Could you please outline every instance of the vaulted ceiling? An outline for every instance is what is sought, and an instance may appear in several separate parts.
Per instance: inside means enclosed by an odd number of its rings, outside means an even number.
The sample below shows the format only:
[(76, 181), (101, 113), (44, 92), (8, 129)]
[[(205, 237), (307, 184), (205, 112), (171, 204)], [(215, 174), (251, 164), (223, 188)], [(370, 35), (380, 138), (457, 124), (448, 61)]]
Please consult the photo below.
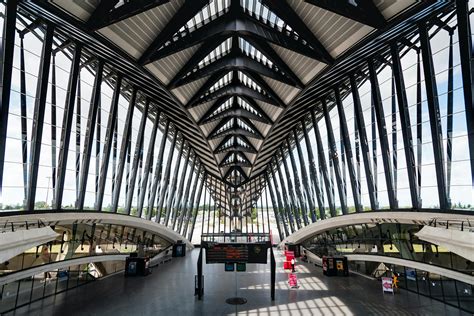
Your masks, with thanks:
[(210, 173), (230, 184), (237, 185), (264, 170), (276, 150), (307, 109), (314, 106), (307, 96), (310, 90), (318, 86), (318, 79), (345, 58), (352, 48), (377, 32), (382, 33), (396, 17), (411, 10), (421, 10), (426, 4), (405, 0), (349, 0), (345, 1), (317, 0), (89, 0), (81, 1), (53, 0), (52, 5), (77, 21), (83, 30), (112, 44), (128, 57), (132, 63), (157, 81), (169, 100), (169, 112), (178, 111), (189, 124), (185, 123), (191, 147), (200, 147), (198, 154), (206, 157), (202, 160)]

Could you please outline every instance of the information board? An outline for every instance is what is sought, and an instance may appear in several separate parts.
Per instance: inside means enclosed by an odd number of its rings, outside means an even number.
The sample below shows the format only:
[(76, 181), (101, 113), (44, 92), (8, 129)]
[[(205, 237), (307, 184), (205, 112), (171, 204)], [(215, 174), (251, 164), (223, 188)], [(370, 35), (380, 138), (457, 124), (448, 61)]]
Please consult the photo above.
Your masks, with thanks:
[(247, 244), (225, 243), (207, 243), (203, 244), (206, 250), (206, 264), (221, 263), (227, 263), (231, 262), (236, 263), (240, 262), (243, 263), (267, 263), (267, 252), (269, 245), (266, 243), (251, 243)]

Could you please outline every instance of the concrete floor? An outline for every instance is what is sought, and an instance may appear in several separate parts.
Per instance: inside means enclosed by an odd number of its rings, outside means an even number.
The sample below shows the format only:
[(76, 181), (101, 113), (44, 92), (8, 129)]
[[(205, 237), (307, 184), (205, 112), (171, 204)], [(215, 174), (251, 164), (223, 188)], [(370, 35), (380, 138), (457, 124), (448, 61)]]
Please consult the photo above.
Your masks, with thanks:
[[(165, 315), (173, 316), (184, 315), (329, 315), (468, 315), (459, 310), (428, 298), (404, 291), (399, 292), (395, 295), (383, 294), (380, 283), (358, 276), (328, 278), (323, 275), (321, 269), (305, 263), (298, 264), (297, 269), (299, 289), (290, 289), (287, 283), (287, 274), (282, 268), (282, 258), (280, 252), (276, 252), (277, 268), (276, 300), (272, 302), (270, 298), (270, 265), (247, 265), (247, 272), (224, 272), (224, 264), (204, 266), (205, 282), (205, 293), (203, 301), (199, 301), (194, 296), (194, 276), (196, 272), (196, 262), (199, 250), (192, 250), (185, 258), (178, 258), (153, 270), (153, 274), (147, 277), (125, 278), (120, 274), (69, 291), (20, 309), (10, 315)], [(234, 306), (225, 303), (226, 299), (235, 296), (245, 297), (248, 301), (246, 305)]]

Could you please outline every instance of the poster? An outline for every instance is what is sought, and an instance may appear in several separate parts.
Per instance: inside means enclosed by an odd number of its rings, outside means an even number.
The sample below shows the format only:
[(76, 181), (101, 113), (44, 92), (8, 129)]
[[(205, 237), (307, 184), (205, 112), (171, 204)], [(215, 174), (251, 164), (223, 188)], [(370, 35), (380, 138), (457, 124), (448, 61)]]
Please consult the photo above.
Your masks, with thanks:
[(382, 282), (383, 292), (389, 292), (394, 293), (392, 283), (392, 278), (388, 277), (382, 277)]

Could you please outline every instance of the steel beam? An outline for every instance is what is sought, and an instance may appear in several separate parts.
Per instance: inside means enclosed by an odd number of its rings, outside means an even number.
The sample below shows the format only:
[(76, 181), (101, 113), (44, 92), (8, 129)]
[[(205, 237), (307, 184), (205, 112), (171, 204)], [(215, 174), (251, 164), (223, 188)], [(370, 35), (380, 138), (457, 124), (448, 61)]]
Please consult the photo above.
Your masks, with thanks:
[(132, 94), (129, 103), (122, 139), (119, 155), (119, 162), (117, 168), (117, 172), (115, 180), (114, 178), (115, 186), (112, 202), (112, 207), (111, 211), (115, 213), (117, 212), (119, 200), (120, 199), (123, 174), (127, 158), (127, 152), (130, 145), (130, 136), (132, 131), (133, 113), (136, 106), (137, 88), (133, 86)]
[(413, 147), (414, 146), (409, 111), (403, 72), (400, 60), (400, 54), (397, 43), (391, 44), (391, 50), (393, 73), (395, 80), (396, 94), (398, 106), (402, 133), (404, 144), (404, 151), (407, 169), (407, 173), (409, 182), (412, 205), (414, 209), (421, 209), (421, 203), (419, 196), (418, 186), (416, 180), (416, 164)]
[(299, 78), (287, 64), (283, 60), (268, 42), (257, 39), (250, 36), (242, 35), (242, 37), (270, 60), (275, 65), (285, 73), (289, 78), (298, 88), (303, 89), (304, 85)]
[(132, 165), (131, 175), (129, 183), (129, 189), (127, 193), (125, 209), (128, 215), (130, 215), (132, 204), (138, 169), (139, 162), (142, 158), (143, 147), (144, 139), (144, 133), (150, 105), (150, 100), (146, 99), (144, 107), (142, 111), (142, 115), (140, 123), (136, 140), (135, 152), (134, 153)]
[(388, 140), (388, 134), (386, 126), (385, 117), (379, 85), (377, 74), (373, 60), (371, 58), (368, 62), (369, 73), (369, 77), (371, 85), (371, 91), (374, 104), (379, 140), (380, 140), (382, 157), (384, 168), (384, 172), (388, 194), (390, 209), (394, 210), (398, 208), (398, 203), (396, 199), (396, 194), (393, 179), (393, 169), (390, 158), (390, 150)]
[(114, 92), (112, 98), (106, 132), (104, 148), (103, 147), (102, 162), (100, 171), (99, 182), (99, 187), (98, 194), (96, 198), (95, 209), (101, 212), (107, 177), (107, 173), (109, 165), (110, 156), (114, 139), (114, 132), (117, 124), (116, 124), (118, 109), (118, 103), (120, 95), (121, 86), (122, 80), (122, 75), (118, 74), (116, 78)]
[[(165, 57), (195, 45), (204, 41), (209, 40), (226, 35), (242, 35), (251, 36), (284, 47), (291, 47), (291, 50), (308, 57), (332, 64), (333, 58), (319, 51), (315, 50), (315, 47), (310, 46), (306, 40), (301, 37), (294, 36), (294, 33), (280, 31), (269, 24), (261, 23), (261, 21), (242, 12), (231, 17), (223, 15), (204, 25), (188, 34), (172, 39), (170, 43), (159, 50), (146, 59), (144, 57), (140, 58), (140, 62), (144, 61), (151, 62)], [(144, 55), (145, 57), (148, 51), (148, 49)]]
[(274, 69), (270, 68), (246, 55), (242, 53), (234, 54), (236, 53), (230, 53), (203, 67), (195, 69), (191, 74), (181, 78), (175, 82), (173, 86), (174, 88), (185, 85), (200, 79), (211, 75), (224, 69), (228, 71), (247, 71), (260, 74), (286, 84), (292, 85), (293, 83), (288, 81), (288, 79), (279, 72)]
[(180, 8), (166, 25), (160, 32), (148, 47), (139, 59), (138, 62), (143, 65), (149, 63), (153, 61), (153, 56), (167, 41), (171, 40), (174, 34), (178, 32), (183, 25), (184, 25), (198, 13), (200, 12), (205, 5), (210, 2), (207, 0), (195, 0), (193, 1), (181, 6)]
[(382, 28), (386, 26), (386, 20), (372, 0), (345, 1), (317, 0), (304, 0), (306, 2), (337, 14), (374, 28)]
[(80, 69), (80, 64), (82, 49), (82, 45), (77, 43), (74, 50), (69, 79), (63, 118), (58, 164), (57, 175), (56, 198), (53, 204), (53, 209), (61, 209), (64, 186), (67, 164), (73, 117), (74, 115), (74, 107), (76, 92)]
[(117, 8), (113, 8), (118, 1), (114, 0), (102, 0), (98, 7), (104, 6), (107, 9), (98, 10), (96, 9), (88, 20), (86, 25), (92, 30), (97, 30), (108, 26), (142, 13), (164, 4), (169, 3), (169, 0), (137, 0), (123, 3), (122, 5)]
[(94, 134), (96, 127), (99, 132), (101, 127), (97, 122), (97, 115), (98, 113), (101, 95), (101, 87), (103, 75), (104, 64), (104, 60), (99, 60), (97, 64), (96, 73), (89, 110), (86, 131), (84, 149), (83, 147), (82, 167), (80, 177), (80, 183), (79, 196), (76, 202), (76, 208), (80, 210), (83, 209), (87, 186), (88, 176), (93, 144), (94, 142)]
[(301, 17), (296, 13), (291, 5), (287, 1), (283, 1), (261, 0), (262, 4), (268, 7), (274, 13), (279, 17), (285, 21), (298, 35), (304, 38), (320, 57), (319, 59), (325, 63), (330, 64), (334, 62), (333, 58), (324, 46), (314, 34), (306, 25), (303, 21)]
[[(54, 36), (54, 26), (51, 24), (47, 24), (41, 55), (41, 61), (39, 67), (39, 73), (37, 83), (35, 103), (30, 150), (30, 158), (26, 205), (24, 209), (34, 211), (40, 156), (42, 145), (42, 138), (44, 123), (44, 118), (47, 95), (49, 74), (51, 62), (53, 38)], [(11, 89), (4, 84), (3, 89)], [(10, 92), (2, 91), (3, 97), (5, 97), (4, 94)], [(2, 135), (0, 135), (0, 139), (5, 140)], [(0, 169), (3, 168), (3, 161), (1, 162), (2, 167)], [(1, 80), (5, 83), (5, 78)], [(7, 15), (9, 9), (7, 7)], [(0, 178), (1, 174), (2, 170), (0, 170)], [(3, 26), (8, 28), (8, 25)]]
[(354, 105), (354, 116), (356, 124), (360, 139), (360, 143), (362, 150), (362, 154), (364, 162), (364, 166), (365, 170), (368, 189), (370, 202), (372, 210), (377, 210), (379, 206), (376, 196), (374, 184), (374, 178), (372, 173), (372, 169), (370, 165), (369, 155), (368, 157), (369, 150), (366, 131), (364, 118), (357, 85), (354, 73), (350, 77), (350, 81), (351, 89)]
[(223, 97), (238, 96), (242, 95), (242, 96), (262, 101), (278, 107), (284, 108), (284, 103), (280, 103), (280, 101), (274, 99), (242, 84), (243, 83), (233, 83), (225, 86), (206, 95), (197, 93), (191, 99), (186, 106), (188, 109), (214, 100)]
[(436, 172), (438, 196), (441, 210), (446, 210), (450, 208), (450, 203), (447, 198), (444, 160), (443, 143), (442, 130), (439, 106), (436, 80), (428, 31), (427, 27), (425, 23), (419, 23), (419, 29), (421, 50), (426, 92), (426, 96), (430, 121), (431, 133)]

